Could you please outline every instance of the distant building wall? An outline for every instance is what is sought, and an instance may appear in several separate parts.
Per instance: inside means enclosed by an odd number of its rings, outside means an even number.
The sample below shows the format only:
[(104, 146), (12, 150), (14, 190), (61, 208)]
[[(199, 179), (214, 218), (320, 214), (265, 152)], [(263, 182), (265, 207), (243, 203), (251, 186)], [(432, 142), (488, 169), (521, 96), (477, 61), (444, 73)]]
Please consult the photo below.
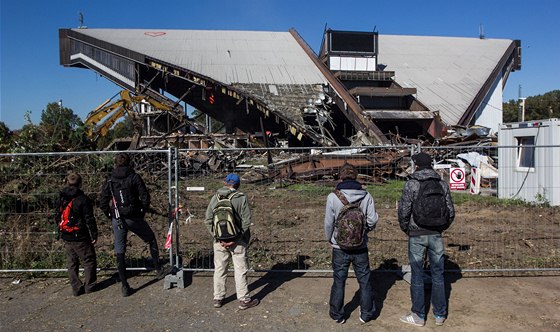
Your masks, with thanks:
[(502, 92), (503, 80), (500, 75), (494, 82), (489, 92), (475, 113), (475, 117), (474, 124), (486, 127), (491, 128), (492, 133), (497, 133), (500, 125), (503, 121), (503, 90)]

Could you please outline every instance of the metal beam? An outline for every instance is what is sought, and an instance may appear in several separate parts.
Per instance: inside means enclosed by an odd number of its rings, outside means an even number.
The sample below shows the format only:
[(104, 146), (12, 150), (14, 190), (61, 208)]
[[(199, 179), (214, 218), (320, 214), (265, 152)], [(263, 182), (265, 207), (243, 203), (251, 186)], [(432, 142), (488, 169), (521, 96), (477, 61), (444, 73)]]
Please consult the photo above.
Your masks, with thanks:
[(363, 108), (348, 91), (346, 88), (331, 72), (318, 58), (309, 46), (297, 32), (293, 27), (289, 31), (295, 39), (325, 77), (333, 89), (344, 102), (351, 113), (343, 111), (343, 112), (351, 123), (355, 126), (357, 130), (361, 131), (378, 142), (386, 144), (390, 143), (389, 141), (377, 126), (373, 122), (363, 115)]

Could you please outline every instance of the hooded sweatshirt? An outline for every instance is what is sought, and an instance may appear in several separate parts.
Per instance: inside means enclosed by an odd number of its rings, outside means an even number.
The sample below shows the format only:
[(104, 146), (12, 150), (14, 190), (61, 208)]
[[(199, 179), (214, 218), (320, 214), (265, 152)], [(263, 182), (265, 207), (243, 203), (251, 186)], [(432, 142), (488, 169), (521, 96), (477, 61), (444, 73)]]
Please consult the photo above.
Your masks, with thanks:
[[(146, 186), (142, 178), (132, 168), (124, 166), (114, 168), (109, 179), (115, 181), (124, 181), (129, 184), (129, 188), (133, 201), (131, 205), (135, 207), (134, 214), (127, 216), (130, 217), (143, 217), (145, 213), (149, 210), (151, 198)], [(100, 199), (100, 207), (107, 217), (111, 218), (113, 214), (113, 208), (111, 190), (109, 181), (107, 181), (103, 188)]]
[[(360, 207), (366, 218), (366, 225), (368, 232), (374, 229), (378, 220), (378, 215), (375, 208), (373, 197), (367, 191), (363, 189), (361, 184), (354, 180), (346, 180), (339, 183), (336, 188), (338, 190), (345, 196), (349, 203), (352, 203), (361, 200)], [(335, 239), (335, 228), (334, 223), (343, 206), (342, 203), (335, 193), (330, 193), (327, 198), (327, 201), (325, 211), (324, 226), (325, 238), (331, 245), (334, 248), (340, 249)], [(366, 231), (362, 245), (358, 248), (356, 250), (367, 248), (368, 239)]]
[(60, 205), (56, 215), (57, 224), (60, 223), (61, 217), (61, 209), (65, 209), (69, 202), (73, 199), (71, 214), (79, 227), (78, 231), (70, 233), (62, 232), (60, 233), (62, 240), (74, 242), (98, 240), (98, 231), (95, 218), (93, 211), (93, 204), (89, 198), (85, 195), (83, 191), (76, 187), (69, 186), (60, 191)]
[(455, 212), (453, 203), (451, 199), (449, 187), (446, 182), (442, 180), (438, 173), (431, 168), (427, 168), (415, 171), (405, 185), (403, 191), (398, 210), (398, 217), (401, 230), (411, 236), (416, 236), (442, 233), (439, 231), (426, 229), (419, 226), (414, 222), (414, 218), (412, 214), (412, 206), (414, 201), (417, 197), (420, 186), (420, 181), (431, 179), (438, 179), (443, 188), (446, 196), (446, 203), (449, 210), (449, 222), (447, 226), (448, 228), (450, 226), (455, 216)]

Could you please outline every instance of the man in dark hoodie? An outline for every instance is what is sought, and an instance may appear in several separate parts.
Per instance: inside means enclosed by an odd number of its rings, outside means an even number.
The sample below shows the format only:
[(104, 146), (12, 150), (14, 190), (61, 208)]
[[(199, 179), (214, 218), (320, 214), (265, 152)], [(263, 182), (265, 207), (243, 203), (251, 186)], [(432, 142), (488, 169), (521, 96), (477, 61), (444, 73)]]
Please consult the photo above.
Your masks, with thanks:
[[(357, 169), (352, 165), (346, 164), (340, 169), (339, 177), (342, 181), (336, 186), (336, 191), (329, 194), (327, 199), (324, 222), (325, 237), (332, 247), (333, 282), (330, 295), (330, 317), (339, 324), (345, 323), (347, 313), (344, 312), (344, 303), (345, 285), (350, 264), (352, 264), (359, 284), (360, 296), (360, 321), (364, 324), (373, 318), (375, 310), (373, 287), (370, 281), (370, 270), (367, 233), (375, 228), (378, 220), (378, 215), (376, 211), (373, 198), (356, 179), (358, 174)], [(349, 203), (360, 202), (359, 206), (365, 218), (366, 228), (362, 243), (356, 248), (351, 250), (341, 249), (336, 240), (337, 228), (335, 223), (344, 205), (335, 192), (339, 191)]]
[(130, 164), (130, 156), (125, 153), (120, 153), (115, 156), (115, 167), (103, 187), (100, 199), (100, 207), (107, 217), (111, 219), (114, 236), (114, 248), (116, 255), (117, 267), (122, 289), (122, 295), (126, 297), (132, 294), (133, 290), (127, 282), (125, 258), (127, 237), (128, 231), (133, 232), (149, 245), (150, 252), (156, 271), (156, 279), (163, 279), (169, 271), (164, 270), (160, 261), (158, 244), (154, 233), (144, 218), (145, 214), (150, 208), (150, 195), (141, 176), (134, 171)]
[[(56, 214), (56, 218), (59, 229), (59, 235), (63, 240), (67, 257), (67, 265), (70, 283), (72, 288), (73, 295), (78, 296), (84, 293), (92, 293), (95, 289), (97, 277), (96, 273), (97, 265), (96, 254), (94, 245), (97, 241), (98, 233), (96, 222), (93, 211), (93, 203), (84, 193), (81, 189), (82, 178), (79, 174), (71, 173), (66, 178), (66, 182), (67, 186), (60, 193), (60, 204)], [(80, 260), (84, 267), (84, 282), (80, 281), (79, 274)]]
[[(432, 167), (432, 159), (427, 153), (419, 153), (412, 156), (412, 160), (415, 165), (415, 171), (404, 186), (398, 210), (398, 217), (401, 230), (409, 236), (408, 247), (408, 255), (412, 273), (410, 287), (412, 306), (410, 313), (401, 317), (400, 320), (406, 323), (418, 326), (424, 326), (426, 318), (424, 291), (424, 274), (423, 267), (425, 253), (427, 252), (430, 267), (432, 284), (431, 299), (436, 325), (443, 325), (447, 317), (447, 307), (444, 283), (444, 249), (442, 232), (450, 226), (455, 216), (455, 212), (448, 185)], [(447, 223), (442, 226), (429, 229), (418, 225), (414, 218), (413, 210), (418, 199), (421, 183), (433, 180), (440, 184), (444, 194), (446, 207), (442, 206), (443, 210), (447, 209)]]

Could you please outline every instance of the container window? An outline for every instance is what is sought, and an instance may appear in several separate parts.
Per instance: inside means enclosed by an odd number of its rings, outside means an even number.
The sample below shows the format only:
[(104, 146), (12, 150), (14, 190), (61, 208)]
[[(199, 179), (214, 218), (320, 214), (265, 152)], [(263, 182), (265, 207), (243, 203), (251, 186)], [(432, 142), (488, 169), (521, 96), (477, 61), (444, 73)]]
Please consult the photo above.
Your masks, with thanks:
[(535, 168), (535, 136), (526, 136), (524, 137), (517, 137), (518, 147), (517, 152), (518, 150), (518, 155), (517, 159), (518, 163), (517, 167), (525, 169), (530, 168)]

